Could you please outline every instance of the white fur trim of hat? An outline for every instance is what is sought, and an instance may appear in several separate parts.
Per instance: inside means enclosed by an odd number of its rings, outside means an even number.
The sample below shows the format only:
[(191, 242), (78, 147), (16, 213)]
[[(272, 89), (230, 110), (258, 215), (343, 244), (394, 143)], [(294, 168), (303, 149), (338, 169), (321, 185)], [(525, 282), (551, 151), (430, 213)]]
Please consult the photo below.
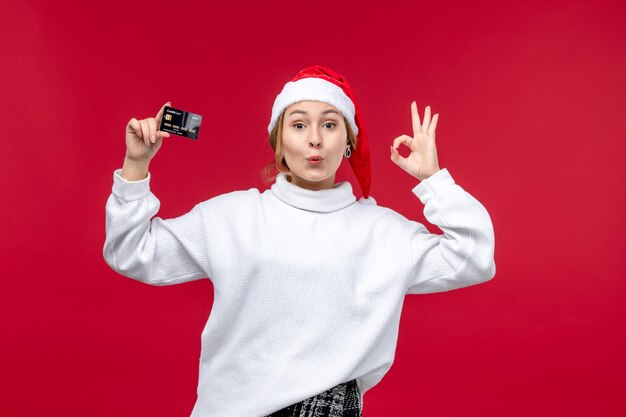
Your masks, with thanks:
[(355, 136), (358, 135), (358, 129), (355, 122), (355, 107), (352, 101), (339, 86), (320, 78), (312, 77), (302, 78), (294, 82), (292, 81), (286, 83), (281, 92), (276, 98), (272, 110), (271, 120), (268, 126), (268, 132), (271, 133), (281, 114), (286, 108), (295, 103), (305, 100), (320, 101), (331, 105), (335, 107), (344, 115), (350, 126)]

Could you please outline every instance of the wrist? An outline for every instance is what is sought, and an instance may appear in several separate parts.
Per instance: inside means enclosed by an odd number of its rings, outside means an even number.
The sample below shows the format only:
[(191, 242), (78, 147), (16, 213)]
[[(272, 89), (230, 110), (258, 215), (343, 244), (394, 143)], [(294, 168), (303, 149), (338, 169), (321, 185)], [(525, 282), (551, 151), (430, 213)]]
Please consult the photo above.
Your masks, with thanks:
[(145, 179), (147, 177), (149, 166), (150, 160), (134, 160), (126, 157), (124, 161), (123, 167), (120, 175), (125, 179), (129, 181), (137, 181)]
[(437, 173), (441, 171), (441, 170), (438, 166), (437, 168), (433, 170), (433, 171), (421, 176), (416, 176), (417, 179), (421, 181), (423, 181), (429, 178)]

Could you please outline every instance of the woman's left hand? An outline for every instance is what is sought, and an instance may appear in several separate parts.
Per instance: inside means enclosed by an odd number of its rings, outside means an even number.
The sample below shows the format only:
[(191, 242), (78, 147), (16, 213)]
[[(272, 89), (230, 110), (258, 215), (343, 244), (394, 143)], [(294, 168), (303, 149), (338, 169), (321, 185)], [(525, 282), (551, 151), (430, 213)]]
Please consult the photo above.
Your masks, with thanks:
[[(430, 106), (426, 106), (423, 123), (421, 124), (416, 103), (414, 100), (411, 105), (414, 138), (407, 135), (400, 136), (395, 139), (391, 148), (391, 160), (401, 168), (414, 177), (421, 181), (426, 179), (440, 170), (438, 162), (435, 141), (435, 130), (439, 114), (435, 114), (431, 121), (431, 115)], [(411, 152), (407, 158), (402, 157), (397, 150), (399, 144), (403, 144), (409, 147)]]

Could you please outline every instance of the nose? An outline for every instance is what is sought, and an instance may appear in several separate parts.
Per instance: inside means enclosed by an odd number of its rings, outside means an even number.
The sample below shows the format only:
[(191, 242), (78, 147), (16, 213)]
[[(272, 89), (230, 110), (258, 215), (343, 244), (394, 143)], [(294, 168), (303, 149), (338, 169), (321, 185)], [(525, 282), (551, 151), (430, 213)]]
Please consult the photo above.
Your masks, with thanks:
[(322, 142), (321, 137), (318, 132), (317, 129), (314, 128), (309, 139), (309, 145), (315, 148), (319, 148), (321, 146)]

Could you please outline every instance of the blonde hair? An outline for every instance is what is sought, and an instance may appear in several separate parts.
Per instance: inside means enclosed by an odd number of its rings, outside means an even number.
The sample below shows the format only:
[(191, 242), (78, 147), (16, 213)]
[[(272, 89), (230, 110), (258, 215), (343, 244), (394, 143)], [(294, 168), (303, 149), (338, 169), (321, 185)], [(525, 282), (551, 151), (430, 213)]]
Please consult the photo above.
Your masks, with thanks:
[[(285, 160), (282, 156), (282, 130), (285, 112), (283, 111), (277, 121), (268, 138), (271, 147), (274, 151), (274, 160), (266, 165), (263, 169), (262, 176), (266, 184), (273, 183), (280, 172), (285, 173), (290, 181), (291, 181), (292, 174)], [(346, 118), (344, 116), (344, 120), (347, 131), (347, 137), (352, 151), (357, 147), (357, 140)], [(277, 172), (272, 173), (273, 169)]]

